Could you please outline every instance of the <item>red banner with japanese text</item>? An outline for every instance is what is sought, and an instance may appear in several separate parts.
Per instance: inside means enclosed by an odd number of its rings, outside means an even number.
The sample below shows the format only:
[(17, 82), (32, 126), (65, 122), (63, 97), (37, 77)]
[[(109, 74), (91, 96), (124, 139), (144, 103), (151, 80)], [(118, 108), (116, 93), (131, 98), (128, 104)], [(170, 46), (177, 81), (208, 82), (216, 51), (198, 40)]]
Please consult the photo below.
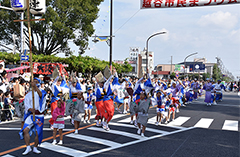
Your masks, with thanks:
[(217, 5), (234, 4), (239, 4), (240, 2), (240, 0), (141, 0), (141, 9), (156, 8), (170, 8), (187, 7), (191, 7), (206, 6)]
[[(42, 63), (34, 62), (33, 65), (33, 73), (36, 74), (47, 75), (51, 75), (56, 67), (59, 71), (62, 76), (64, 76), (62, 75), (68, 76), (68, 74), (66, 70), (61, 63)], [(30, 63), (28, 62), (23, 62), (25, 63), (21, 63), (21, 66), (30, 66)], [(22, 72), (20, 73), (29, 72), (30, 72), (30, 69), (25, 69), (20, 71)]]

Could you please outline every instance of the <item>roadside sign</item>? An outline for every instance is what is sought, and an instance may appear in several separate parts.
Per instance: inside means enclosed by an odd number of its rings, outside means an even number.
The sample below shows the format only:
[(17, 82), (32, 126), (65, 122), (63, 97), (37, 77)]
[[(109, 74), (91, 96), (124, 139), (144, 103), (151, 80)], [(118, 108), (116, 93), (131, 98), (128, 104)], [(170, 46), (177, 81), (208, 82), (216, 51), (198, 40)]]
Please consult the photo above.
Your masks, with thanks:
[(22, 55), (21, 57), (21, 61), (28, 61), (29, 60), (29, 56), (25, 55)]

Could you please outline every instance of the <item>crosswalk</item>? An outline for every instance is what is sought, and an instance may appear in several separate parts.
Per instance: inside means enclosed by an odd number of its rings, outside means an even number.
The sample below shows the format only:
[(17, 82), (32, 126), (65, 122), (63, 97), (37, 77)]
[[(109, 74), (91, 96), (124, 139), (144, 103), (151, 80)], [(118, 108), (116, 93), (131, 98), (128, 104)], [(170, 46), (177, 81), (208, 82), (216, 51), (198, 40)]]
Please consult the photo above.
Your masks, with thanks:
[[(160, 125), (163, 126), (167, 126), (171, 127), (172, 126), (176, 128), (178, 128), (182, 126), (185, 123), (190, 120), (191, 120), (191, 117), (178, 116), (174, 121), (172, 121), (166, 125), (162, 124)], [(238, 125), (239, 121), (235, 120), (225, 120), (223, 126), (222, 125), (222, 130), (234, 131), (238, 131)], [(192, 127), (199, 128), (210, 128), (211, 125), (214, 121), (214, 119), (208, 118), (202, 118)], [(156, 120), (156, 116), (150, 119), (149, 119), (148, 123), (153, 124), (155, 124)], [(123, 119), (122, 121), (118, 121), (121, 122), (125, 122)]]
[[(156, 138), (162, 137), (168, 135), (185, 131), (195, 128), (203, 128), (207, 129), (212, 127), (210, 126), (214, 123), (214, 119), (208, 118), (200, 118), (191, 128), (190, 126), (186, 127), (184, 124), (191, 121), (192, 117), (183, 116), (179, 116), (173, 121), (167, 124), (160, 124), (160, 126), (155, 125), (156, 120), (156, 116), (149, 117), (147, 128), (145, 133), (145, 137), (141, 137), (141, 136), (137, 134), (137, 129), (134, 125), (130, 125), (131, 118), (127, 115), (121, 114), (117, 114), (113, 116), (113, 120), (109, 123), (110, 131), (105, 131), (100, 127), (92, 126), (82, 130), (79, 130), (79, 134), (70, 133), (64, 136), (64, 143), (63, 145), (52, 145), (51, 140), (44, 142), (40, 145), (42, 151), (44, 151), (43, 149), (49, 150), (57, 155), (60, 153), (61, 155), (74, 156), (83, 156), (83, 157), (101, 153), (115, 149), (123, 147), (141, 142)], [(234, 131), (238, 131), (238, 121), (232, 120), (225, 120), (222, 127), (222, 130)], [(89, 150), (79, 147), (74, 147), (72, 143), (84, 143), (84, 147), (92, 148)], [(5, 157), (14, 157), (10, 154), (2, 156)], [(95, 115), (91, 115), (91, 119), (93, 122)], [(69, 141), (65, 143), (65, 138)]]

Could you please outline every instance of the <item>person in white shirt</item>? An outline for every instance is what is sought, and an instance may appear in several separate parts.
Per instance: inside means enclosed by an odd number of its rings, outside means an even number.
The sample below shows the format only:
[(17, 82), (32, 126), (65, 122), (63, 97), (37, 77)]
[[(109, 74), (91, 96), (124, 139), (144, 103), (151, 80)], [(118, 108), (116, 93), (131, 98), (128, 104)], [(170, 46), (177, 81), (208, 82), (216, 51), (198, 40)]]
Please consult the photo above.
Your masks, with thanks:
[[(33, 107), (32, 95), (32, 91), (29, 92), (25, 97), (24, 104), (25, 108), (24, 115), (25, 113), (24, 124), (23, 129), (19, 132), (20, 138), (20, 139), (24, 139), (26, 145), (26, 149), (22, 154), (22, 155), (26, 155), (33, 150), (31, 148), (30, 145), (30, 136), (34, 133), (32, 132), (36, 131), (35, 143), (34, 145), (33, 152), (37, 154), (39, 154), (42, 152), (37, 149), (38, 144), (41, 144), (42, 140), (43, 127), (44, 119), (44, 113), (46, 102), (46, 93), (43, 89), (42, 92), (37, 86), (37, 84), (39, 84), (40, 79), (34, 79), (34, 80), (31, 84), (31, 86), (34, 91), (34, 101), (35, 107)], [(35, 122), (33, 119), (33, 113), (35, 113)]]
[[(92, 102), (95, 98), (95, 97), (92, 92), (93, 90), (92, 88), (88, 88), (88, 89), (87, 93), (84, 93), (83, 95), (85, 103), (85, 113), (83, 123), (87, 123), (90, 124), (91, 111), (93, 108)], [(87, 115), (88, 115), (88, 119), (86, 120)]]

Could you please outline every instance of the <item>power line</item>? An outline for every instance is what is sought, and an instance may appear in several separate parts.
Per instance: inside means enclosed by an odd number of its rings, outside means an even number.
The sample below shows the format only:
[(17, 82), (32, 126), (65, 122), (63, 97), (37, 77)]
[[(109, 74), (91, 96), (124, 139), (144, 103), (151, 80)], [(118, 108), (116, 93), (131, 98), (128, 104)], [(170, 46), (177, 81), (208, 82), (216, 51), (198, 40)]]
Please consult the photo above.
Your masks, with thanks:
[(140, 9), (132, 15), (125, 23), (114, 32), (114, 34), (118, 32), (121, 28), (133, 18), (141, 9)]

